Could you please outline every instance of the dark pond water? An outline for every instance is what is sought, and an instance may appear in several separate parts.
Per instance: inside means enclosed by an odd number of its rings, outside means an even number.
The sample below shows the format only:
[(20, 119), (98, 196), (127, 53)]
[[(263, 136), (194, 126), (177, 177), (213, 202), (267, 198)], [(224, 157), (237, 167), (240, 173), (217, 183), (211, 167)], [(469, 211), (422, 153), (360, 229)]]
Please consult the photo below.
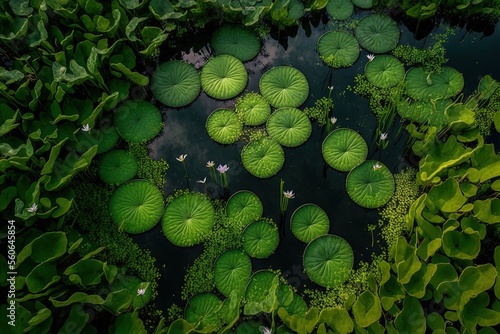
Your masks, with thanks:
[[(150, 145), (155, 159), (162, 158), (171, 163), (167, 175), (167, 195), (187, 187), (183, 165), (174, 159), (183, 153), (188, 155), (186, 159), (190, 190), (204, 192), (204, 186), (195, 181), (209, 176), (209, 169), (205, 167), (208, 160), (230, 165), (228, 175), (231, 194), (244, 189), (252, 191), (258, 195), (264, 205), (264, 216), (272, 218), (277, 222), (279, 215), (279, 179), (285, 180), (285, 190), (293, 190), (297, 196), (289, 202), (288, 218), (299, 205), (307, 203), (317, 204), (325, 210), (331, 221), (330, 232), (346, 239), (354, 249), (356, 262), (370, 259), (371, 252), (378, 252), (377, 243), (372, 249), (371, 234), (366, 227), (370, 224), (377, 224), (378, 211), (363, 209), (350, 200), (345, 189), (346, 174), (325, 168), (320, 148), (326, 133), (314, 123), (312, 135), (305, 144), (297, 148), (285, 148), (285, 164), (277, 175), (268, 179), (259, 179), (252, 176), (242, 167), (240, 155), (244, 142), (228, 146), (217, 144), (210, 139), (205, 130), (206, 119), (213, 110), (223, 107), (233, 108), (235, 100), (217, 101), (201, 93), (198, 99), (187, 107), (178, 109), (163, 108), (166, 120), (163, 134)], [(384, 151), (377, 150), (373, 137), (376, 126), (376, 118), (371, 114), (366, 100), (346, 90), (357, 73), (362, 73), (367, 60), (366, 51), (362, 51), (357, 62), (349, 69), (333, 70), (324, 65), (316, 51), (316, 41), (325, 32), (332, 29), (332, 25), (325, 20), (317, 20), (314, 24), (309, 20), (285, 37), (281, 35), (265, 38), (261, 52), (254, 60), (244, 63), (250, 76), (246, 91), (258, 91), (258, 80), (272, 66), (291, 65), (302, 71), (309, 81), (310, 97), (300, 108), (313, 106), (315, 100), (328, 95), (328, 86), (335, 86), (332, 94), (335, 104), (333, 114), (338, 120), (335, 127), (348, 127), (356, 130), (364, 137), (369, 146), (368, 158), (383, 161), (394, 174), (410, 164), (404, 156), (405, 135), (395, 138), (395, 129), (389, 134), (390, 144)], [(456, 35), (451, 37), (447, 46), (448, 65), (456, 68), (464, 74), (466, 85), (464, 91), (466, 96), (476, 87), (482, 75), (489, 74), (500, 80), (500, 67), (497, 60), (500, 49), (500, 32), (481, 39), (482, 33), (465, 34), (465, 30), (457, 30)], [(202, 251), (202, 247), (180, 248), (171, 245), (163, 235), (159, 225), (154, 229), (133, 238), (143, 247), (149, 248), (157, 259), (162, 276), (159, 288), (158, 306), (164, 310), (174, 302), (180, 303), (180, 293), (186, 269)], [(306, 246), (294, 238), (289, 230), (289, 219), (286, 218), (285, 235), (274, 255), (266, 260), (253, 260), (253, 269), (268, 268), (279, 269), (292, 280), (300, 279), (302, 285), (315, 286), (305, 280), (302, 273), (302, 254)], [(183, 46), (173, 57), (187, 60), (199, 69), (211, 55), (207, 36), (197, 35), (190, 43), (198, 47)], [(423, 46), (430, 42), (425, 38), (416, 41), (413, 33), (401, 25), (402, 33), (400, 43)]]

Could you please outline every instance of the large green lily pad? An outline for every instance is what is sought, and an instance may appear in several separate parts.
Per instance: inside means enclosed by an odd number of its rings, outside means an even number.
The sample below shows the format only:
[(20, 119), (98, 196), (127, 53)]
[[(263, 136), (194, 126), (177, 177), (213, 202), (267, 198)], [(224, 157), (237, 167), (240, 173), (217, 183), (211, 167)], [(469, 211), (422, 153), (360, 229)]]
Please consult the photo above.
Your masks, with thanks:
[(161, 191), (148, 181), (142, 180), (133, 180), (118, 187), (113, 193), (109, 201), (109, 212), (112, 220), (119, 228), (128, 233), (135, 234), (142, 233), (151, 229), (158, 223), (163, 213), (163, 197)]
[(248, 302), (261, 302), (268, 298), (268, 295), (273, 286), (274, 281), (277, 276), (276, 274), (269, 270), (259, 270), (253, 274), (248, 283), (246, 288), (245, 295), (245, 300)]
[(351, 1), (349, 0), (329, 0), (326, 6), (326, 10), (329, 15), (335, 20), (345, 20), (349, 18), (352, 14), (353, 12), (353, 5)]
[(301, 206), (295, 210), (290, 219), (290, 230), (297, 239), (303, 242), (308, 243), (317, 237), (328, 233), (330, 228), (330, 222), (325, 210), (314, 204), (309, 203)]
[(304, 270), (311, 280), (320, 285), (326, 287), (334, 287), (341, 284), (346, 280), (352, 269), (354, 261), (354, 256), (353, 251), (349, 243), (342, 238), (334, 235), (323, 235), (312, 240), (307, 246), (304, 252), (303, 260), (304, 264)]
[(236, 290), (238, 296), (242, 296), (245, 291), (246, 285), (251, 276), (252, 266), (250, 258), (240, 249), (231, 249), (221, 254), (216, 261), (214, 267), (214, 282), (217, 290), (225, 296), (229, 296), (232, 291)]
[(268, 137), (264, 137), (246, 144), (241, 153), (242, 163), (246, 170), (253, 175), (260, 178), (268, 178), (278, 173), (284, 163), (285, 158), (283, 148), (274, 140)]
[(365, 74), (369, 82), (377, 87), (382, 88), (388, 88), (392, 87), (396, 85), (404, 80), (405, 72), (404, 66), (397, 58), (391, 55), (380, 55), (375, 57), (372, 61), (367, 62), (365, 66)]
[(287, 107), (297, 107), (305, 102), (309, 94), (309, 84), (304, 74), (299, 70), (290, 66), (279, 66), (271, 69), (264, 73), (259, 82), (259, 88), (262, 95), (269, 103), (272, 106), (276, 108)]
[(157, 107), (146, 101), (130, 100), (125, 102), (119, 107), (116, 110), (114, 114), (114, 123), (122, 138), (129, 142), (136, 143), (144, 142), (153, 139), (160, 132), (163, 127), (162, 116)]
[(388, 168), (380, 162), (373, 160), (367, 160), (355, 168), (348, 174), (346, 182), (346, 188), (351, 199), (359, 205), (368, 208), (377, 208), (387, 203), (394, 193), (395, 187), (394, 177)]
[(254, 193), (246, 190), (242, 190), (235, 193), (231, 196), (227, 202), (226, 207), (226, 213), (227, 217), (232, 219), (244, 226), (260, 218), (263, 212), (263, 205), (261, 201), (258, 196)]
[(332, 168), (344, 172), (349, 171), (361, 163), (366, 159), (368, 152), (368, 148), (366, 143), (362, 136), (354, 130), (347, 128), (341, 128), (331, 132), (324, 140), (322, 146), (322, 153), (325, 160)]
[(190, 298), (186, 305), (184, 317), (190, 324), (198, 324), (197, 328), (200, 329), (213, 327), (218, 328), (221, 324), (221, 320), (218, 315), (218, 312), (222, 306), (222, 302), (214, 293), (201, 293)]
[(210, 232), (215, 221), (215, 210), (210, 200), (204, 195), (200, 193), (187, 193), (175, 198), (167, 204), (161, 223), (163, 232), (167, 239), (175, 245), (182, 247), (189, 247), (197, 244), (204, 240)]
[(406, 93), (412, 98), (418, 100), (443, 99), (452, 97), (460, 93), (464, 86), (464, 79), (462, 74), (455, 69), (450, 67), (443, 67), (440, 73), (426, 74), (423, 68), (417, 67), (409, 70), (406, 75), (405, 79), (406, 83)]
[(206, 129), (208, 134), (212, 139), (218, 143), (223, 144), (232, 144), (238, 140), (242, 133), (243, 125), (238, 115), (233, 111), (229, 109), (222, 108), (216, 110), (211, 113), (207, 119), (206, 124)]
[(454, 102), (450, 99), (429, 100), (431, 101), (423, 100), (410, 102), (405, 99), (401, 99), (397, 105), (398, 114), (402, 117), (411, 121), (422, 124), (427, 124), (431, 126), (442, 126), (446, 125), (445, 110)]
[(123, 150), (114, 150), (106, 153), (102, 158), (99, 163), (98, 175), (106, 184), (116, 184), (118, 185), (130, 180), (137, 174), (138, 165), (136, 159), (131, 152)]
[(355, 63), (359, 56), (360, 49), (357, 41), (351, 33), (344, 31), (329, 31), (325, 33), (318, 39), (317, 46), (319, 54), (322, 60), (328, 65), (335, 68), (348, 67)]
[(246, 61), (255, 57), (260, 52), (261, 45), (259, 37), (255, 32), (255, 31), (248, 27), (236, 25), (223, 25), (216, 30), (213, 35), (210, 44), (215, 51), (216, 55), (227, 54), (235, 57), (242, 61)]
[(312, 131), (312, 125), (307, 115), (298, 109), (289, 107), (285, 107), (276, 110), (269, 118), (266, 124), (267, 133), (280, 144), (289, 147), (295, 147), (300, 145), (307, 141)]
[(186, 62), (178, 60), (171, 60), (160, 65), (153, 74), (151, 80), (151, 89), (155, 98), (165, 105), (171, 107), (181, 107), (189, 104), (196, 99), (200, 92), (201, 85), (199, 72), (194, 67), (194, 66)]
[(230, 99), (237, 96), (239, 94), (245, 89), (248, 79), (248, 74), (242, 62), (234, 56), (228, 55), (221, 55), (210, 58), (201, 70), (201, 85), (206, 94), (211, 97), (222, 100)]
[(271, 113), (271, 108), (269, 104), (260, 94), (253, 92), (248, 92), (242, 96), (238, 98), (235, 104), (235, 109), (236, 113), (240, 116), (244, 124), (250, 126), (256, 126), (264, 124), (270, 115)]
[(242, 235), (242, 240), (243, 248), (250, 257), (261, 259), (266, 258), (273, 254), (279, 243), (279, 235), (277, 227), (275, 224), (265, 219), (261, 219), (248, 225), (245, 229)]
[(360, 45), (368, 51), (375, 53), (385, 53), (395, 48), (398, 43), (400, 35), (400, 31), (396, 22), (388, 16), (383, 14), (371, 14), (360, 20), (355, 29), (355, 36)]

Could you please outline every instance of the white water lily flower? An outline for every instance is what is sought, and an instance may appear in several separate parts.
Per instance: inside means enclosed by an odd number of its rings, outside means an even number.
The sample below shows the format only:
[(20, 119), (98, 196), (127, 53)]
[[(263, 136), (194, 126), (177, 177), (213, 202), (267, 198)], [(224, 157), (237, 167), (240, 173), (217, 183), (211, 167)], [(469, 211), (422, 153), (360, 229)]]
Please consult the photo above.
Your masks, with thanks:
[(138, 289), (137, 291), (137, 295), (144, 295), (146, 290), (147, 289)]
[(184, 162), (184, 161), (187, 156), (187, 154), (182, 154), (177, 158), (175, 159), (178, 160), (180, 162)]
[(210, 168), (214, 166), (215, 165), (214, 161), (208, 161), (206, 165), (206, 167)]
[(89, 124), (84, 124), (82, 127), (82, 131), (86, 132), (90, 132), (91, 129)]
[(294, 199), (295, 195), (293, 191), (294, 190), (287, 190), (289, 191), (285, 191), (283, 192), (284, 196), (288, 198), (289, 199)]
[(34, 204), (30, 207), (26, 209), (28, 212), (32, 213), (36, 213), (36, 212), (38, 208), (37, 204), (36, 203), (32, 203)]
[(334, 88), (334, 86), (327, 86), (330, 91), (332, 91)]
[(388, 133), (381, 133), (380, 136), (381, 141), (382, 140), (386, 140), (388, 136)]
[(368, 54), (367, 57), (370, 62), (374, 60), (375, 56), (374, 54)]
[(337, 122), (337, 118), (335, 117), (331, 117), (330, 120), (331, 124), (333, 125)]
[(378, 162), (373, 165), (373, 170), (376, 171), (382, 168), (382, 164), (381, 166)]
[(204, 184), (206, 183), (206, 176), (203, 180), (199, 180), (196, 182)]

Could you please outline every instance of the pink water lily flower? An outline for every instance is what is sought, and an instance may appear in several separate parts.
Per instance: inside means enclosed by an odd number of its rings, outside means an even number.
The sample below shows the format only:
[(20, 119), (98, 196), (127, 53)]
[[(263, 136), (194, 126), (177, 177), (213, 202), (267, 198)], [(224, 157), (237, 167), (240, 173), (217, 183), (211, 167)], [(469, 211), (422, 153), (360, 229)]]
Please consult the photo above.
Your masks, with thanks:
[(287, 190), (289, 191), (285, 191), (283, 192), (284, 196), (288, 198), (289, 199), (294, 199), (295, 195), (293, 191), (294, 190)]
[(227, 165), (227, 164), (223, 165), (219, 165), (217, 168), (217, 172), (218, 171), (223, 174), (223, 173), (227, 172), (230, 168)]

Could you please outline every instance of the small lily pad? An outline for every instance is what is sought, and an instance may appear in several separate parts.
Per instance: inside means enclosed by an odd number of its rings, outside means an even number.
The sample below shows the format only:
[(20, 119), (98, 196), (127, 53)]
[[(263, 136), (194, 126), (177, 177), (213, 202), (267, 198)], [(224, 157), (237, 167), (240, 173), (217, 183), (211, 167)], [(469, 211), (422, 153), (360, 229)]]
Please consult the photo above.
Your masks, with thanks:
[(237, 141), (241, 135), (243, 127), (243, 125), (240, 119), (236, 113), (229, 109), (220, 108), (216, 110), (211, 113), (207, 119), (206, 124), (206, 129), (209, 136), (216, 142), (222, 144), (231, 144)]
[(246, 87), (248, 79), (248, 74), (243, 64), (240, 60), (233, 56), (225, 54), (213, 57), (206, 62), (201, 71), (201, 84), (203, 89), (207, 95), (216, 99), (223, 100), (230, 99), (240, 94)]
[(185, 318), (189, 323), (198, 324), (197, 329), (201, 329), (211, 327), (219, 328), (222, 324), (218, 314), (223, 302), (213, 293), (201, 293), (190, 298), (185, 307)]
[(247, 61), (254, 58), (260, 52), (261, 45), (259, 37), (255, 31), (248, 27), (236, 25), (223, 25), (216, 30), (213, 35), (210, 43), (212, 47), (217, 55), (226, 54), (232, 55), (242, 61)]
[(304, 74), (299, 70), (290, 66), (278, 66), (267, 71), (261, 78), (259, 82), (259, 88), (262, 95), (269, 103), (272, 106), (276, 108), (287, 107), (297, 107), (303, 104), (306, 100), (309, 94), (309, 84)]
[(261, 259), (266, 258), (273, 254), (279, 243), (279, 234), (276, 225), (265, 219), (261, 219), (248, 225), (243, 232), (242, 237), (243, 248), (250, 257)]
[(328, 233), (330, 228), (330, 222), (325, 210), (314, 204), (309, 203), (301, 206), (295, 210), (290, 219), (290, 230), (297, 239), (303, 242), (308, 243), (317, 237)]
[(231, 196), (227, 202), (226, 207), (226, 213), (227, 217), (239, 222), (243, 227), (250, 223), (260, 218), (263, 212), (263, 205), (261, 201), (258, 196), (254, 193), (246, 190), (242, 190), (235, 193)]
[(242, 163), (246, 170), (253, 175), (260, 178), (268, 178), (278, 173), (284, 163), (285, 158), (283, 148), (274, 140), (268, 137), (264, 137), (246, 144), (241, 153)]
[(267, 101), (259, 94), (254, 92), (249, 92), (238, 98), (235, 104), (235, 109), (236, 113), (240, 116), (244, 124), (250, 126), (256, 126), (264, 124), (270, 115), (271, 113), (271, 107)]
[(365, 66), (365, 74), (369, 82), (377, 87), (382, 88), (388, 88), (392, 87), (396, 85), (404, 80), (405, 72), (404, 66), (397, 58), (391, 55), (380, 55), (375, 57), (372, 61), (367, 62)]
[(106, 153), (102, 158), (99, 163), (98, 175), (106, 183), (119, 185), (134, 178), (137, 173), (138, 166), (135, 157), (130, 152), (123, 150), (114, 150)]
[(360, 50), (358, 42), (351, 33), (344, 31), (340, 31), (329, 31), (325, 33), (318, 39), (317, 46), (318, 51), (321, 58), (326, 64), (334, 68), (348, 67), (355, 63), (359, 56)]
[(353, 5), (351, 1), (349, 0), (329, 0), (326, 6), (326, 10), (329, 15), (335, 20), (345, 20), (349, 18), (352, 14), (353, 12)]
[(349, 171), (361, 163), (366, 159), (368, 152), (368, 148), (366, 143), (362, 136), (354, 130), (347, 128), (341, 128), (331, 132), (324, 140), (322, 146), (322, 153), (325, 160), (332, 168), (344, 172)]
[(136, 143), (144, 142), (153, 139), (163, 128), (162, 116), (157, 107), (146, 101), (134, 100), (130, 100), (125, 102), (119, 107), (116, 110), (114, 114), (114, 123), (122, 138), (129, 142)]
[(306, 142), (312, 131), (312, 125), (307, 115), (298, 109), (289, 107), (285, 107), (276, 110), (269, 118), (266, 124), (267, 133), (280, 144), (289, 147), (296, 147)]
[(276, 274), (269, 270), (259, 270), (253, 274), (248, 283), (246, 288), (245, 295), (245, 300), (248, 302), (262, 302), (267, 298), (270, 291), (273, 286), (274, 281), (277, 276)]
[(232, 249), (226, 251), (219, 256), (214, 265), (214, 280), (217, 290), (225, 296), (229, 296), (233, 290), (236, 290), (238, 296), (242, 296), (245, 291), (246, 285), (251, 276), (252, 266), (250, 258), (244, 252), (239, 249)]
[[(375, 53), (385, 53), (390, 51), (395, 48), (398, 43), (400, 35), (400, 31), (396, 22), (389, 16), (382, 14), (370, 14), (359, 21), (359, 22), (355, 29), (355, 36), (360, 45), (368, 51)], [(356, 5), (356, 1), (352, 3)]]

